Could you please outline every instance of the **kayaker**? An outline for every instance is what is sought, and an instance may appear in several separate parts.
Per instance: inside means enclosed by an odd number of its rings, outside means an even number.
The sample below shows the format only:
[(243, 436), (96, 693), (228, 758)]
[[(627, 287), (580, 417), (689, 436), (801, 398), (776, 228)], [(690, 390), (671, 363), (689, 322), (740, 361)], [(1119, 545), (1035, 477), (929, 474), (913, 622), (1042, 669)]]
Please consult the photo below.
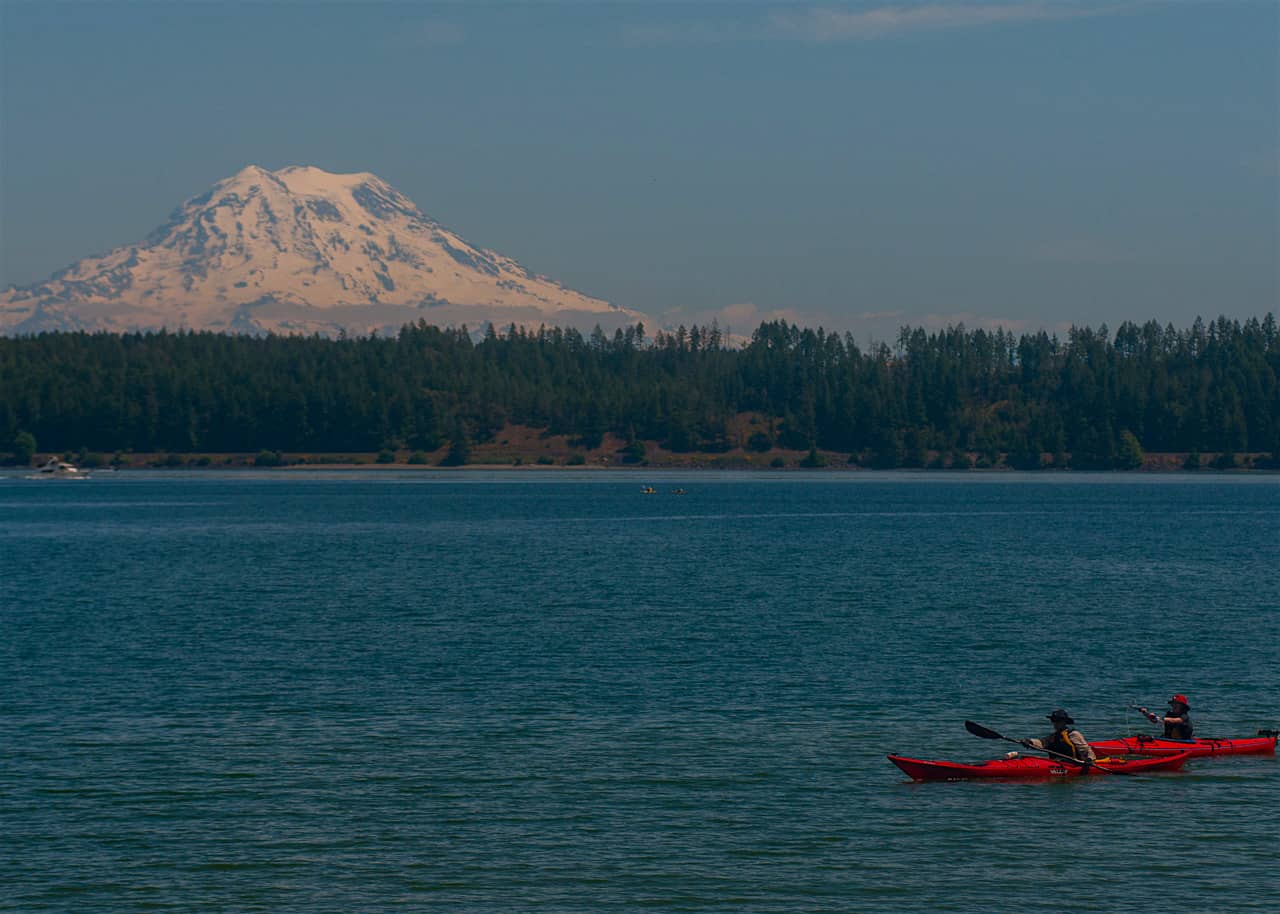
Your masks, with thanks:
[(1073, 759), (1083, 765), (1089, 765), (1096, 761), (1096, 755), (1080, 731), (1072, 728), (1074, 721), (1065, 710), (1057, 709), (1047, 716), (1054, 725), (1054, 732), (1042, 739), (1031, 739), (1026, 742), (1029, 747), (1043, 750)]
[(1152, 723), (1163, 724), (1163, 738), (1180, 739), (1188, 740), (1193, 739), (1193, 728), (1189, 715), (1190, 707), (1186, 696), (1181, 694), (1175, 694), (1169, 701), (1170, 712), (1162, 716), (1155, 714), (1144, 707), (1139, 709)]

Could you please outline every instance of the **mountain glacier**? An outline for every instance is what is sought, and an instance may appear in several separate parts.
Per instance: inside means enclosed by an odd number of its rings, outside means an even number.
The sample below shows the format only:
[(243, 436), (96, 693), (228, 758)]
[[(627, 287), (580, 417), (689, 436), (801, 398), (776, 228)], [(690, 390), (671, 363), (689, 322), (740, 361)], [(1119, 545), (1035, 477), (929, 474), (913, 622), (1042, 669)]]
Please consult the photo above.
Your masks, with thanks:
[(437, 325), (517, 324), (534, 327), (542, 323), (609, 330), (644, 319), (643, 315), (572, 290), (497, 253), (473, 245), (422, 213), (409, 199), (372, 173), (334, 174), (312, 167), (288, 167), (274, 172), (252, 165), (184, 204), (142, 242), (79, 261), (43, 282), (0, 292), (0, 333), (19, 334), (72, 329), (119, 331), (182, 329), (254, 333), (362, 334), (394, 331), (405, 323), (422, 319)]

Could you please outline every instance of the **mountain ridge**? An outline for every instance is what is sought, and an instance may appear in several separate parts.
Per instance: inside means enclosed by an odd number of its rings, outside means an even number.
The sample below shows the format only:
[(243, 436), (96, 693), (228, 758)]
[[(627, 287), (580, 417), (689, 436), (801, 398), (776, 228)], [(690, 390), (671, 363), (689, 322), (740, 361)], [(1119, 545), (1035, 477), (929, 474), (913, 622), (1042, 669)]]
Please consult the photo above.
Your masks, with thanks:
[(571, 289), (496, 252), (471, 243), (422, 212), (410, 199), (370, 171), (335, 175), (312, 166), (291, 166), (271, 171), (252, 164), (183, 203), (141, 242), (119, 246), (100, 256), (83, 258), (39, 283), (0, 291), (0, 333), (20, 334), (54, 330), (147, 331), (162, 328), (257, 333), (363, 334), (393, 330), (422, 318), (433, 324), (554, 324), (611, 329), (644, 319), (643, 315)]

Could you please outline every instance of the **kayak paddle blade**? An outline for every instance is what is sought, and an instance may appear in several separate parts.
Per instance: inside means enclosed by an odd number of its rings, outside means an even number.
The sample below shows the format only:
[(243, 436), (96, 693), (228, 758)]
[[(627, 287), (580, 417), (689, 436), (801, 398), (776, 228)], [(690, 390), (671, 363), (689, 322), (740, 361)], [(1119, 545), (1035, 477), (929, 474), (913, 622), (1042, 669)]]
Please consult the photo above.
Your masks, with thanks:
[(964, 724), (967, 731), (974, 735), (984, 739), (1001, 740), (1006, 739), (1002, 735), (973, 721), (966, 720)]

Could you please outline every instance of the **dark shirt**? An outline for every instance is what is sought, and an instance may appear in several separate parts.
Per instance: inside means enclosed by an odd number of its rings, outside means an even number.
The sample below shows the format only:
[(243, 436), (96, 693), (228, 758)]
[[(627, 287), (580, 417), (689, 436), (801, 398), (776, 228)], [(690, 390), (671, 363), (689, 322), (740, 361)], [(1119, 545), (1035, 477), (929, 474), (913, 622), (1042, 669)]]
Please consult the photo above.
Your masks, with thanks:
[(1170, 711), (1164, 715), (1164, 737), (1174, 739), (1192, 739), (1194, 730), (1188, 712), (1182, 712), (1180, 715)]

